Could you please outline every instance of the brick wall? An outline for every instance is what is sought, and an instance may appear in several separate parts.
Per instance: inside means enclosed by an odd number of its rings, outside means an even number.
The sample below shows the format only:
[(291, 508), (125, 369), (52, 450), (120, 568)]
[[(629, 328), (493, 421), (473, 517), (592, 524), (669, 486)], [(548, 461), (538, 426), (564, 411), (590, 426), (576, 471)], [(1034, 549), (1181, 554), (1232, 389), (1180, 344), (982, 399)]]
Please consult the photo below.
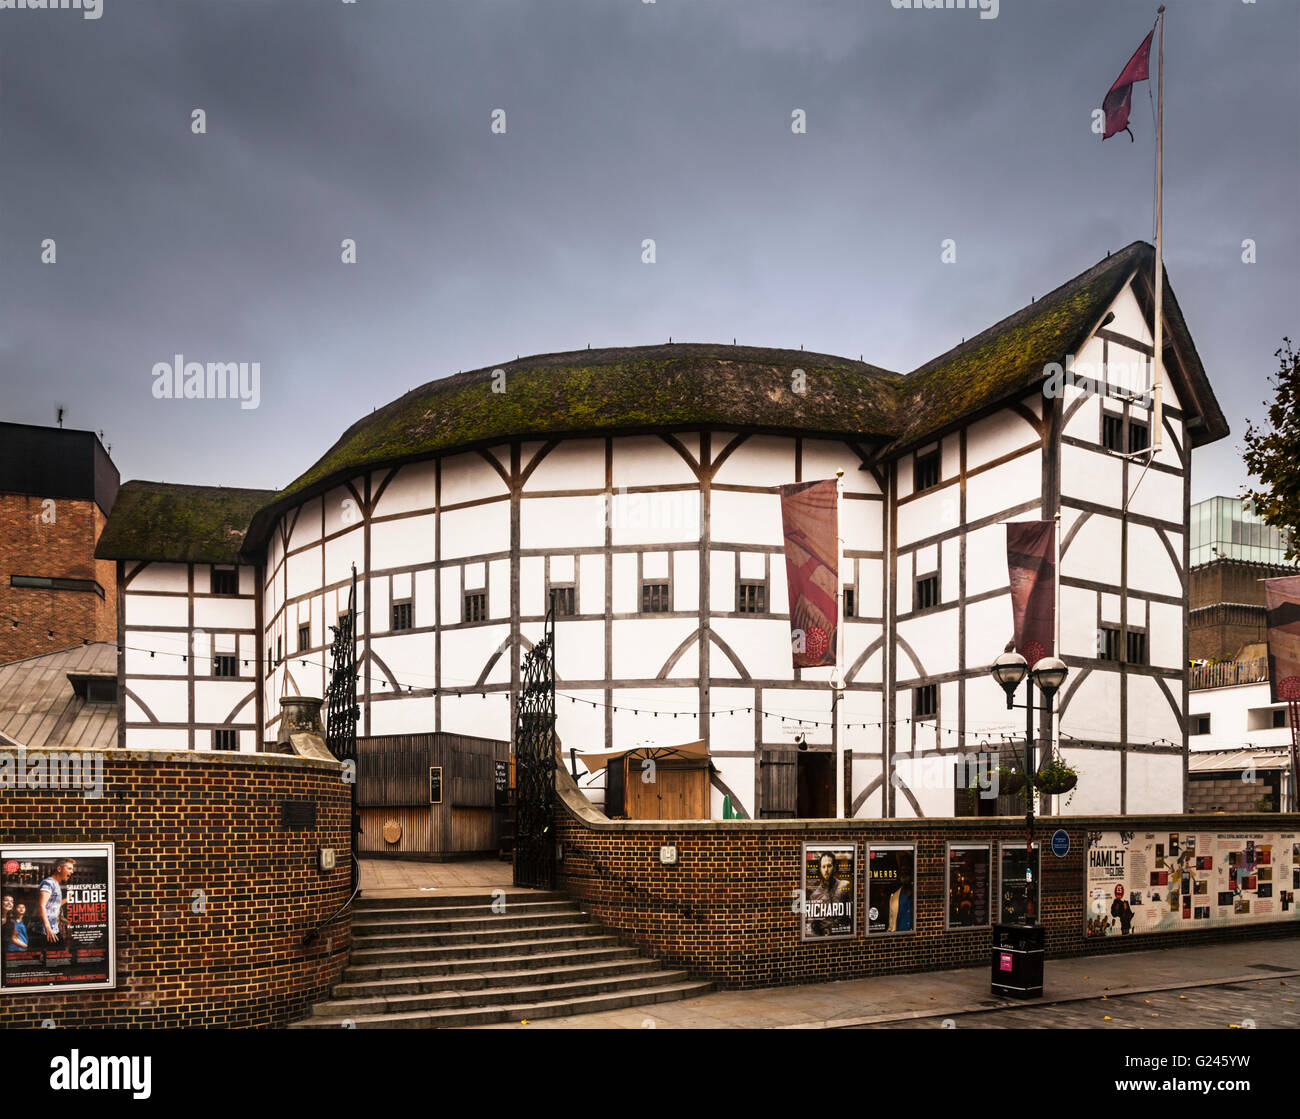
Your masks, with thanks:
[[(350, 942), (350, 919), (346, 914), (325, 928), (309, 948), (301, 944), (306, 931), (344, 904), (349, 894), (349, 787), (341, 781), (339, 764), (277, 755), (211, 755), (105, 750), (104, 796), (92, 800), (73, 790), (0, 789), (0, 835), (5, 843), (112, 842), (116, 843), (117, 990), (98, 992), (0, 994), (0, 1027), (33, 1026), (51, 1018), (58, 1027), (280, 1026), (305, 1015), (313, 1002), (324, 999), (343, 971)], [(280, 827), (280, 801), (304, 797), (316, 801), (317, 826), (298, 831)], [(317, 870), (317, 848), (335, 847), (338, 868), (326, 874)], [(194, 890), (204, 892), (204, 912), (194, 913)]]
[[(1024, 842), (1023, 818), (983, 818), (906, 820), (641, 822), (608, 821), (576, 804), (570, 789), (558, 811), (558, 838), (563, 848), (558, 884), (625, 942), (728, 988), (747, 988), (989, 964), (991, 929), (945, 930), (945, 861), (946, 842)], [(1086, 832), (1098, 830), (1208, 831), (1204, 817), (1046, 817), (1038, 831), (1043, 872), (1041, 917), (1049, 956), (1095, 954), (1300, 933), (1298, 922), (1084, 940)], [(799, 885), (802, 843), (858, 842), (857, 935), (852, 939), (802, 943), (792, 903)], [(868, 842), (917, 844), (916, 933), (909, 935), (867, 935), (862, 870)], [(1217, 816), (1212, 830), (1274, 831), (1300, 829), (1300, 816)], [(1071, 837), (1070, 854), (1060, 859), (1046, 849), (1052, 831), (1063, 826)], [(660, 845), (677, 846), (677, 866), (660, 866)]]
[[(0, 494), (0, 664), (63, 649), (87, 640), (116, 642), (116, 565), (112, 561), (96, 560), (93, 553), (107, 518), (92, 501), (50, 500), (28, 495)], [(97, 581), (104, 590), (103, 598), (93, 591), (36, 589), (10, 586), (10, 577), (15, 574)]]

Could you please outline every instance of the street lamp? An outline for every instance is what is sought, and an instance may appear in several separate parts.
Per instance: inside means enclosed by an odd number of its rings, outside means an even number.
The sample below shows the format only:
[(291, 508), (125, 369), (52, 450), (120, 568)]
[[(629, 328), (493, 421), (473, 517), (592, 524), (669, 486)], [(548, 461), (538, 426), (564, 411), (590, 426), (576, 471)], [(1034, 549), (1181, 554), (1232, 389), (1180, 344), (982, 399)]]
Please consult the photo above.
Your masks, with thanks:
[[(1043, 696), (1044, 716), (1050, 718), (1052, 699), (1063, 684), (1068, 674), (1068, 667), (1060, 658), (1053, 656), (1039, 659), (1030, 671), (1025, 656), (1009, 648), (996, 658), (989, 670), (990, 674), (1005, 691), (1008, 709), (1012, 709), (1014, 694), (1022, 681), (1026, 681), (1026, 731), (1024, 760), (1027, 840), (1027, 864), (1032, 873), (1032, 850), (1034, 830), (1032, 783), (1036, 768), (1034, 753), (1034, 686), (1036, 682)], [(1026, 908), (1026, 921), (1030, 924), (1036, 923)]]

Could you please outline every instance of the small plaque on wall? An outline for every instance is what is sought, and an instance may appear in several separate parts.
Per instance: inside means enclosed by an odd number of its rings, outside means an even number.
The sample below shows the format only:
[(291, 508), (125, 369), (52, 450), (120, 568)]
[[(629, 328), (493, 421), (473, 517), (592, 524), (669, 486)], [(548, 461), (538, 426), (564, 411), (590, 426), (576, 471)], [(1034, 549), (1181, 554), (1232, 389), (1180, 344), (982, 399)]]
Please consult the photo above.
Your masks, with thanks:
[(302, 799), (286, 799), (281, 801), (281, 826), (290, 829), (299, 829), (316, 827), (316, 804), (314, 800)]
[(431, 805), (441, 804), (443, 799), (442, 780), (442, 766), (430, 767), (429, 775), (430, 801)]

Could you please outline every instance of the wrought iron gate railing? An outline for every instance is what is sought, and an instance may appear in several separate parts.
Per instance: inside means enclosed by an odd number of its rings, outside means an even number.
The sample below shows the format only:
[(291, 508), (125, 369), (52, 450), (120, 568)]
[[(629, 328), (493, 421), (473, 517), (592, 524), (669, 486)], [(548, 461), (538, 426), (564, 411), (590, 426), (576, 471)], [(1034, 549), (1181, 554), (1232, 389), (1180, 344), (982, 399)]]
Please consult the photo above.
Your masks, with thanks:
[(554, 889), (556, 877), (556, 857), (554, 820), (556, 748), (555, 736), (554, 639), (554, 603), (546, 616), (543, 637), (523, 659), (515, 738), (516, 822), (515, 829), (514, 882), (515, 886)]
[(339, 625), (329, 627), (333, 632), (331, 676), (327, 692), (326, 746), (335, 757), (351, 765), (351, 865), (352, 887), (355, 892), (359, 878), (358, 852), (360, 825), (356, 797), (358, 764), (356, 734), (359, 711), (357, 700), (356, 625), (356, 569), (354, 564), (347, 611), (339, 620)]

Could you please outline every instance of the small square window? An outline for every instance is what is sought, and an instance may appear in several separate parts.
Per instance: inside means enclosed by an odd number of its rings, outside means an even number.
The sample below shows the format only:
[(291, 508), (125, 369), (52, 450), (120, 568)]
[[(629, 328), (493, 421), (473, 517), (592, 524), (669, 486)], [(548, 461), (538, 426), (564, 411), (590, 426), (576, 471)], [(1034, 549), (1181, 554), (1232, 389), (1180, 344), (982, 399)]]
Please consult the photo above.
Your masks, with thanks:
[(548, 600), (552, 605), (556, 617), (573, 617), (576, 613), (576, 594), (575, 587), (571, 585), (554, 585), (549, 588)]
[(843, 590), (844, 614), (845, 618), (855, 617), (855, 588), (846, 586)]
[(467, 592), (463, 598), (463, 621), (468, 623), (487, 621), (487, 595), (486, 591)]
[(927, 610), (939, 604), (939, 576), (935, 574), (918, 578), (915, 583), (914, 610)]
[(1127, 636), (1127, 660), (1129, 664), (1147, 665), (1147, 637), (1146, 632), (1129, 630)]
[(737, 590), (737, 604), (736, 609), (738, 613), (745, 613), (758, 614), (766, 613), (766, 583), (755, 581), (740, 581)]
[(919, 719), (933, 718), (937, 716), (938, 710), (938, 698), (937, 685), (932, 684), (919, 687), (913, 690), (914, 712), (914, 718)]
[(309, 650), (311, 646), (311, 630), (310, 623), (304, 623), (299, 625), (298, 630), (298, 652)]
[(1272, 728), (1277, 729), (1286, 728), (1288, 725), (1288, 710), (1279, 708), (1272, 711)]
[(237, 655), (218, 654), (213, 656), (213, 675), (217, 677), (239, 677), (239, 664)]
[(212, 731), (212, 749), (219, 751), (238, 751), (238, 731), (231, 729), (220, 729)]
[(408, 630), (412, 628), (413, 606), (410, 600), (392, 603), (392, 619), (391, 630), (396, 631)]
[(1190, 733), (1194, 735), (1205, 735), (1211, 733), (1211, 715), (1194, 715), (1190, 717)]
[(211, 591), (212, 595), (233, 596), (238, 594), (238, 574), (235, 568), (222, 568), (212, 567), (211, 572)]
[(1102, 422), (1102, 446), (1109, 450), (1119, 452), (1124, 451), (1123, 432), (1123, 416), (1103, 411)]
[(665, 582), (642, 582), (641, 613), (665, 613), (670, 611), (669, 590), (669, 584)]
[(917, 493), (938, 485), (941, 478), (941, 456), (938, 450), (916, 458), (914, 488)]

